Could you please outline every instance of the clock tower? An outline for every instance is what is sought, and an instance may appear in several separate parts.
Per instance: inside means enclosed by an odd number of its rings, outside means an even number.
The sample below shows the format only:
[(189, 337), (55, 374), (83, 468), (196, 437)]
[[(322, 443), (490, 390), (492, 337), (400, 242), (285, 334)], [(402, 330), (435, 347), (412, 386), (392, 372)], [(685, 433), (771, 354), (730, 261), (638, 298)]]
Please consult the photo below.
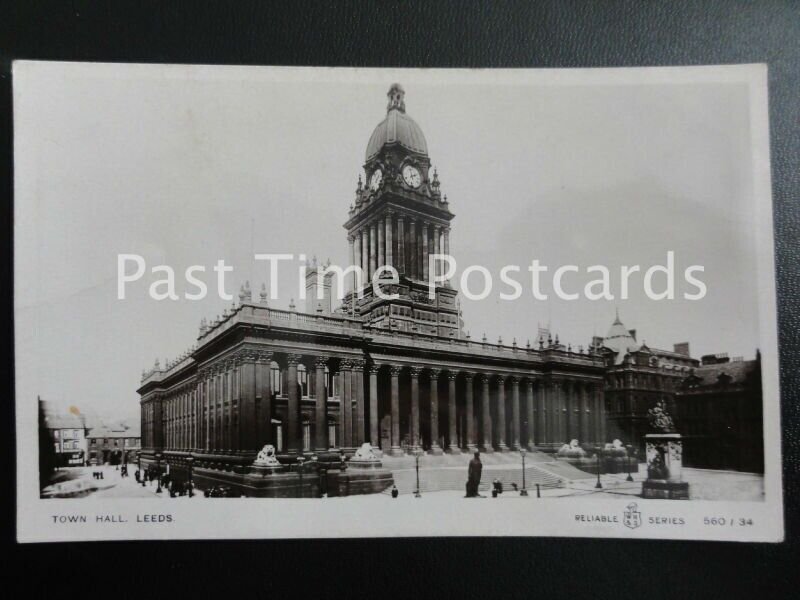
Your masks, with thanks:
[[(364, 274), (362, 297), (346, 296), (342, 310), (355, 312), (370, 326), (393, 330), (456, 338), (460, 337), (461, 326), (456, 299), (457, 293), (447, 282), (436, 284), (434, 297), (430, 298), (428, 283), (434, 277), (429, 271), (429, 256), (433, 254), (449, 254), (450, 223), (453, 218), (446, 195), (442, 195), (436, 170), (432, 169), (426, 141), (421, 129), (406, 112), (404, 89), (398, 84), (393, 84), (388, 93), (387, 115), (373, 131), (367, 147), (364, 167), (366, 183), (359, 178), (354, 200), (344, 226), (347, 231), (351, 263), (361, 266)], [(393, 267), (399, 272), (399, 284), (381, 284), (383, 295), (398, 294), (395, 300), (382, 299), (374, 295), (371, 283), (373, 275), (384, 265)], [(381, 273), (389, 281), (391, 273)]]

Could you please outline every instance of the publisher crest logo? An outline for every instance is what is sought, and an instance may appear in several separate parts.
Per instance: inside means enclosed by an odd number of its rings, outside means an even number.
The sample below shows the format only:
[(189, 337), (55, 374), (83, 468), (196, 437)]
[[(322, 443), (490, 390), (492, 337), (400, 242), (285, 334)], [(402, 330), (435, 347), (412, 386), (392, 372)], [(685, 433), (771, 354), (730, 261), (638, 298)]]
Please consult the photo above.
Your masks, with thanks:
[(641, 518), (641, 514), (636, 503), (630, 503), (626, 508), (623, 518), (623, 522), (625, 526), (631, 529), (634, 529), (638, 527), (642, 524)]

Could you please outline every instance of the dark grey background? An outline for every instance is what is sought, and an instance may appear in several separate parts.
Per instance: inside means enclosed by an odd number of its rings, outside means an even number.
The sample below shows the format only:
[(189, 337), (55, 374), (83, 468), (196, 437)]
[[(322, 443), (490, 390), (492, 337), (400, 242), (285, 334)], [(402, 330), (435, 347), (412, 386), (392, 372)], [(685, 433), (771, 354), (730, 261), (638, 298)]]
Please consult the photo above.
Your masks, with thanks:
[[(191, 542), (156, 548), (143, 544), (80, 544), (19, 547), (14, 554), (20, 564), (17, 574), (29, 594), (48, 584), (67, 594), (148, 594), (162, 587), (180, 593), (198, 585), (207, 592), (218, 586), (227, 598), (238, 585), (249, 584), (251, 595), (298, 594), (305, 583), (316, 597), (329, 595), (335, 582), (345, 586), (348, 597), (383, 596), (389, 590), (409, 597), (451, 595), (471, 597), (501, 596), (644, 597), (770, 597), (796, 592), (800, 562), (797, 554), (800, 424), (799, 388), (800, 218), (800, 8), (796, 2), (486, 2), (276, 3), (253, 0), (178, 2), (144, 0), (128, 2), (15, 0), (0, 2), (0, 178), (2, 197), (12, 199), (11, 111), (10, 64), (14, 58), (60, 60), (236, 64), (467, 67), (575, 67), (715, 64), (765, 62), (769, 65), (771, 143), (779, 308), (785, 501), (788, 541), (782, 545), (534, 539), (406, 540), (223, 543)], [(12, 259), (11, 201), (3, 203), (2, 270), (5, 307), (2, 332), (7, 352), (2, 474), (9, 475), (14, 456)], [(6, 476), (6, 498), (15, 498), (14, 478)], [(8, 515), (7, 541), (13, 542), (13, 514)]]

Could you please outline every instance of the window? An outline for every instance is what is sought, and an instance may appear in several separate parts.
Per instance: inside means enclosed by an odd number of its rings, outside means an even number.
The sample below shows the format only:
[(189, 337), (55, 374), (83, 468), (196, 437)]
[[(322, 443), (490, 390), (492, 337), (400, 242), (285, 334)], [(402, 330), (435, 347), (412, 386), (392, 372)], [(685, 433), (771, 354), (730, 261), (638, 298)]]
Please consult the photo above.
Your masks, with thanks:
[(310, 423), (306, 422), (303, 425), (303, 447), (304, 451), (311, 451), (311, 428)]
[(56, 440), (60, 439), (60, 431), (56, 429), (56, 430), (53, 431), (54, 437)]
[(298, 382), (300, 386), (301, 390), (301, 397), (309, 397), (308, 382), (308, 374), (305, 365), (300, 364), (302, 365), (298, 365)]
[(276, 362), (272, 362), (271, 367), (271, 389), (272, 393), (279, 395), (282, 393), (282, 381), (281, 374), (279, 366)]
[(59, 444), (57, 441), (54, 445), (55, 452), (58, 453), (60, 450)]
[(328, 433), (329, 441), (328, 446), (332, 448), (337, 447), (337, 441), (336, 437), (337, 433), (337, 423), (329, 421), (328, 426)]

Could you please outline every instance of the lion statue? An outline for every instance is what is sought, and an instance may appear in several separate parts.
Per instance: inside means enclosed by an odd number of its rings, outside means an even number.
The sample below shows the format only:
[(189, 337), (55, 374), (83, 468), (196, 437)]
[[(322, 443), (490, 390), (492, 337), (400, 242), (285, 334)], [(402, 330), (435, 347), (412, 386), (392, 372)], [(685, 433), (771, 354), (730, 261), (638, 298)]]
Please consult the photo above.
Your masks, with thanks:
[(563, 444), (561, 448), (557, 451), (557, 456), (573, 458), (580, 458), (585, 457), (586, 453), (580, 445), (578, 439), (573, 439), (567, 444)]
[(279, 460), (277, 460), (275, 447), (270, 444), (266, 444), (258, 454), (254, 464), (261, 466), (280, 466)]
[(351, 460), (360, 461), (367, 461), (378, 460), (378, 457), (376, 456), (370, 443), (368, 442), (362, 444), (360, 448), (356, 451)]

